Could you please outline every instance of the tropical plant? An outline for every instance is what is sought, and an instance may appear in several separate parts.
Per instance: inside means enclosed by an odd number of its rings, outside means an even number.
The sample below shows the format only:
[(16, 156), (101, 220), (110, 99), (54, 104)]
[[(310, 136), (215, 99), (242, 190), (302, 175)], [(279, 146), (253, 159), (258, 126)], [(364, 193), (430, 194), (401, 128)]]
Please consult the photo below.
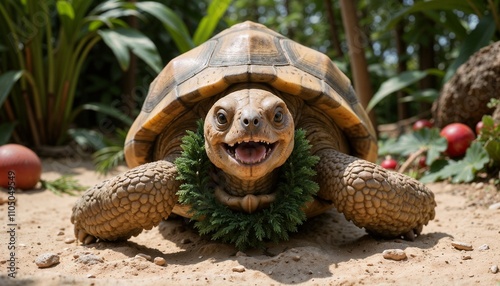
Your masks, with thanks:
[[(32, 0), (20, 1), (11, 0), (0, 3), (0, 40), (8, 46), (3, 46), (0, 61), (0, 72), (12, 71), (17, 77), (7, 74), (11, 82), (18, 81), (17, 85), (13, 87), (2, 108), (2, 121), (12, 123), (17, 122), (13, 134), (14, 141), (35, 146), (64, 144), (67, 139), (67, 131), (74, 117), (72, 113), (80, 71), (89, 53), (96, 44), (102, 40), (111, 48), (123, 69), (128, 67), (129, 50), (146, 62), (152, 68), (158, 72), (161, 68), (161, 60), (153, 43), (139, 31), (129, 28), (121, 18), (127, 16), (141, 16), (134, 4), (116, 0), (109, 0), (92, 7), (94, 2), (85, 0), (64, 0), (40, 1)], [(2, 87), (2, 94), (8, 93), (7, 88)]]
[[(81, 129), (71, 129), (70, 134), (79, 144), (97, 150), (93, 155), (93, 159), (97, 171), (101, 173), (106, 173), (116, 166), (124, 161), (124, 155), (123, 148), (125, 141), (126, 133), (133, 121), (125, 114), (117, 108), (100, 103), (87, 103), (77, 108), (73, 113), (74, 117), (78, 116), (83, 110), (90, 110), (101, 113), (118, 120), (123, 127), (114, 129), (115, 137), (104, 136), (101, 132), (97, 132), (93, 130)], [(213, 34), (221, 18), (229, 6), (231, 2), (230, 0), (214, 0), (208, 5), (206, 14), (199, 20), (199, 24), (191, 37), (185, 22), (171, 9), (159, 3), (153, 2), (139, 2), (135, 4), (138, 9), (152, 15), (159, 20), (172, 38), (177, 48), (179, 53), (183, 53), (208, 40)]]
[[(449, 34), (453, 34), (453, 38), (441, 39), (451, 44), (452, 40), (459, 43), (456, 54), (450, 62), (446, 63), (446, 68), (445, 72), (434, 69), (427, 69), (405, 72), (390, 78), (381, 85), (369, 104), (369, 109), (371, 109), (385, 98), (399, 90), (406, 89), (410, 94), (402, 101), (418, 101), (433, 102), (439, 95), (438, 88), (422, 89), (411, 89), (412, 85), (430, 75), (438, 76), (441, 80), (440, 87), (451, 78), (461, 64), (468, 60), (470, 56), (481, 48), (491, 43), (500, 31), (500, 18), (498, 13), (499, 1), (495, 0), (484, 1), (480, 0), (432, 0), (428, 1), (418, 1), (399, 10), (387, 24), (386, 29), (391, 31), (402, 21), (411, 17), (415, 19), (422, 16), (439, 26)], [(425, 36), (425, 34), (416, 29), (411, 32), (416, 33), (415, 38)], [(472, 29), (467, 29), (472, 23), (476, 23)]]

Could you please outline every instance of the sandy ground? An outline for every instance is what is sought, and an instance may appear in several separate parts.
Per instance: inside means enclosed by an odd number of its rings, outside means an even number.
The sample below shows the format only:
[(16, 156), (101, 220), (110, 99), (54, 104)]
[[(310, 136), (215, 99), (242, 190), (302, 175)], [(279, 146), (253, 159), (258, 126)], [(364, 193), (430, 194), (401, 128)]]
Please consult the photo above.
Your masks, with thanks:
[[(441, 183), (428, 186), (435, 192), (437, 203), (437, 218), (424, 228), (423, 234), (413, 242), (401, 240), (377, 240), (368, 236), (363, 230), (346, 221), (340, 213), (332, 211), (308, 221), (289, 241), (278, 244), (269, 244), (266, 252), (254, 250), (244, 253), (238, 252), (232, 246), (214, 242), (199, 236), (183, 219), (170, 219), (126, 242), (114, 243), (98, 243), (87, 246), (82, 246), (73, 241), (73, 228), (70, 221), (71, 209), (77, 197), (66, 195), (58, 196), (47, 190), (35, 190), (16, 193), (17, 203), (15, 218), (17, 225), (15, 232), (17, 276), (13, 279), (7, 276), (10, 256), (8, 248), (9, 236), (7, 223), (8, 213), (7, 204), (0, 205), (0, 220), (2, 231), (0, 235), (0, 285), (228, 285), (279, 285), (283, 284), (322, 285), (500, 285), (500, 273), (492, 273), (491, 268), (495, 265), (500, 266), (500, 209), (489, 209), (490, 205), (500, 202), (500, 192), (489, 184), (451, 185)], [(83, 184), (90, 186), (105, 178), (97, 175), (88, 161), (72, 160), (44, 160), (43, 179), (54, 179), (63, 174), (71, 174)], [(37, 267), (34, 261), (39, 255), (50, 252), (58, 254), (61, 262), (51, 267), (42, 269)], [(408, 259), (396, 261), (383, 258), (382, 252), (387, 249), (402, 249), (406, 254)], [(458, 250), (451, 245), (454, 240), (473, 245), (473, 251)], [(151, 261), (157, 257), (165, 258), (166, 264), (162, 267)], [(150, 256), (151, 260), (136, 257), (137, 253)], [(7, 195), (4, 189), (0, 194), (0, 198), (6, 199)], [(118, 171), (126, 170), (122, 166)]]

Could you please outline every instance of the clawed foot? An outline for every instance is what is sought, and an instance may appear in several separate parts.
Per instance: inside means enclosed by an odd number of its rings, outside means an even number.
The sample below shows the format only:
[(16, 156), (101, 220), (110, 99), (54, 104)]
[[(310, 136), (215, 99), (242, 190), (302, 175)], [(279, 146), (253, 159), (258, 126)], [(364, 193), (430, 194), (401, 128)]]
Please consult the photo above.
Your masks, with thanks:
[(414, 241), (416, 237), (420, 235), (423, 229), (423, 225), (421, 225), (413, 229), (402, 235), (404, 239), (410, 241)]
[(87, 245), (96, 242), (97, 238), (87, 233), (82, 229), (78, 229), (75, 226), (75, 236), (83, 245)]

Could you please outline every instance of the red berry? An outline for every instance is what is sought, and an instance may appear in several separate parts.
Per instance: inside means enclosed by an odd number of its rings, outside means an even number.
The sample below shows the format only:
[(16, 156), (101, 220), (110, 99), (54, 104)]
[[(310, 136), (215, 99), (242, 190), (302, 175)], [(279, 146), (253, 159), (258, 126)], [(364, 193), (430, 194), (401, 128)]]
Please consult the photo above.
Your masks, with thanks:
[(433, 126), (432, 122), (426, 119), (421, 119), (419, 120), (418, 120), (413, 124), (412, 129), (415, 131), (419, 130), (423, 128), (432, 128)]
[(448, 156), (453, 157), (459, 157), (464, 155), (467, 149), (475, 138), (475, 135), (471, 128), (464, 124), (460, 123), (451, 123), (443, 128), (440, 133), (440, 135), (446, 138), (448, 142), (448, 146), (445, 152)]
[(15, 144), (7, 144), (0, 147), (0, 186), (6, 188), (13, 187), (21, 189), (33, 189), (40, 179), (42, 167), (41, 166), (41, 162), (38, 156), (31, 150), (21, 145)]
[(418, 164), (420, 168), (425, 168), (427, 167), (426, 158), (427, 160), (426, 156), (421, 156), (418, 161)]
[(380, 165), (384, 168), (390, 170), (396, 170), (398, 164), (396, 160), (395, 160), (390, 157), (386, 157), (381, 163)]

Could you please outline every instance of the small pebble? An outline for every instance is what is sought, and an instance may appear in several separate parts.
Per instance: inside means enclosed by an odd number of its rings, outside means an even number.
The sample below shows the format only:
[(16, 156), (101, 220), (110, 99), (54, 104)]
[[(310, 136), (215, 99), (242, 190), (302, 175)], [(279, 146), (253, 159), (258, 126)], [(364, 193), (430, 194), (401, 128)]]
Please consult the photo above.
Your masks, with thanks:
[(492, 210), (496, 210), (500, 209), (500, 202), (496, 203), (495, 203), (489, 206), (489, 209)]
[(486, 244), (481, 245), (478, 249), (480, 251), (484, 251), (489, 250), (489, 246)]
[[(87, 265), (92, 265), (100, 263), (103, 263), (104, 261), (102, 258), (96, 255), (92, 254), (82, 254), (77, 257), (76, 256), (75, 262), (80, 263)], [(76, 255), (72, 256), (75, 257), (75, 256)]]
[(96, 276), (92, 274), (87, 274), (87, 276), (85, 277), (90, 278), (96, 278)]
[(406, 253), (403, 250), (399, 249), (388, 249), (383, 251), (383, 256), (386, 260), (387, 259), (398, 261), (406, 259), (407, 257)]
[(183, 244), (188, 244), (192, 242), (189, 238), (185, 238), (187, 239), (182, 239), (181, 242)]
[(64, 243), (69, 244), (71, 244), (75, 242), (75, 238), (69, 237), (70, 238), (66, 238), (64, 241)]
[(35, 260), (36, 265), (40, 268), (46, 268), (50, 267), (59, 263), (59, 259), (60, 259), (58, 255), (53, 253), (46, 253), (39, 255)]
[(57, 235), (58, 236), (63, 236), (65, 233), (63, 231), (59, 231)]
[(454, 241), (450, 243), (452, 246), (459, 250), (471, 251), (473, 250), (473, 246), (470, 244), (462, 242)]
[(148, 261), (151, 261), (151, 256), (148, 255), (143, 253), (139, 253), (134, 257), (139, 257), (143, 258)]
[(462, 260), (470, 260), (473, 258), (469, 255), (463, 255), (462, 258)]
[(246, 271), (245, 267), (243, 266), (235, 266), (237, 267), (233, 267), (232, 270), (234, 272), (236, 272), (241, 273)]
[(489, 270), (490, 270), (491, 273), (495, 274), (499, 272), (499, 267), (496, 265), (492, 265)]
[(302, 256), (297, 255), (292, 258), (292, 259), (297, 262), (300, 261), (301, 257)]
[(154, 263), (157, 265), (162, 266), (166, 264), (166, 260), (162, 257), (155, 257), (154, 259)]

